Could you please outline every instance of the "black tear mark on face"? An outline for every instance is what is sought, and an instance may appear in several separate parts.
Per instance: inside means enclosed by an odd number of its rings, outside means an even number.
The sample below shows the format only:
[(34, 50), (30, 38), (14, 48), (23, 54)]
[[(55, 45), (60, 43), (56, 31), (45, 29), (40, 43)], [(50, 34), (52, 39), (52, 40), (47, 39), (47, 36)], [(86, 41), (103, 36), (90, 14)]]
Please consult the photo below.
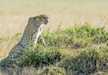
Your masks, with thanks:
[(45, 19), (44, 24), (47, 24), (48, 23), (48, 19)]
[(39, 15), (42, 16), (45, 24), (49, 23), (48, 22), (48, 17), (45, 15)]

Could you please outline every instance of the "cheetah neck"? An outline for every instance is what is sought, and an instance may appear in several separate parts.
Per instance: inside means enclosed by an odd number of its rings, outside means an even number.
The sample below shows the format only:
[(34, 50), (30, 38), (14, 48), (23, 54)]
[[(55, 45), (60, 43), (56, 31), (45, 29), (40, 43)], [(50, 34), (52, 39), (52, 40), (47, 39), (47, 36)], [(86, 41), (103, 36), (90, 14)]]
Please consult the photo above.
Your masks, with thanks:
[(31, 45), (33, 46), (37, 44), (39, 36), (40, 36), (43, 30), (44, 26), (44, 24), (41, 24), (40, 27), (35, 30), (36, 32), (33, 33), (31, 29), (28, 33), (26, 30), (25, 30), (21, 39), (20, 44), (25, 48)]

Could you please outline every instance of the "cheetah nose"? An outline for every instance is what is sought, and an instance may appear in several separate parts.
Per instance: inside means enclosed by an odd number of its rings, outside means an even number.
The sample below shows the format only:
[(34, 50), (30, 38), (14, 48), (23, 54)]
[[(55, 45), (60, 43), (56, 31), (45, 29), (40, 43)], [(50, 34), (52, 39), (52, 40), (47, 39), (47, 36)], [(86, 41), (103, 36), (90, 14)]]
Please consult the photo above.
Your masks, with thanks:
[(48, 20), (46, 20), (45, 23), (46, 25), (48, 22)]

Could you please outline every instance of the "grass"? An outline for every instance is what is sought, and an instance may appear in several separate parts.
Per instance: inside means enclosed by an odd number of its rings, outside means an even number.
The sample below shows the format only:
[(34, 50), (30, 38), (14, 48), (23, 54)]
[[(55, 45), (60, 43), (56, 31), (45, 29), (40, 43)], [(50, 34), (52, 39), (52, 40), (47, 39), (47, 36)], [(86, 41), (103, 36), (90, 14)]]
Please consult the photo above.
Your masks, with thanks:
[(104, 27), (102, 28), (91, 27), (90, 25), (86, 24), (86, 25), (77, 27), (67, 28), (63, 30), (55, 32), (49, 32), (47, 31), (43, 33), (43, 35), (47, 44), (45, 47), (41, 42), (41, 40), (37, 41), (39, 42), (34, 48), (32, 47), (25, 49), (24, 55), (20, 57), (18, 62), (19, 66), (23, 67), (23, 75), (29, 74), (30, 72), (30, 75), (99, 75), (97, 74), (103, 75), (107, 75), (108, 73), (108, 32), (104, 30)]

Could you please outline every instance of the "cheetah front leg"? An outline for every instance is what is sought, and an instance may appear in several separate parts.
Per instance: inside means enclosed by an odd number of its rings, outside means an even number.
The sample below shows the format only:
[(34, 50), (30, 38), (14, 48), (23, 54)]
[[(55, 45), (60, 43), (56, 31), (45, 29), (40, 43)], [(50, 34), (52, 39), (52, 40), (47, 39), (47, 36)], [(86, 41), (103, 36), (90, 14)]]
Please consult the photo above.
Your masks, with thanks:
[(46, 41), (45, 40), (43, 36), (41, 35), (40, 34), (40, 39), (41, 39), (44, 46), (47, 47)]

